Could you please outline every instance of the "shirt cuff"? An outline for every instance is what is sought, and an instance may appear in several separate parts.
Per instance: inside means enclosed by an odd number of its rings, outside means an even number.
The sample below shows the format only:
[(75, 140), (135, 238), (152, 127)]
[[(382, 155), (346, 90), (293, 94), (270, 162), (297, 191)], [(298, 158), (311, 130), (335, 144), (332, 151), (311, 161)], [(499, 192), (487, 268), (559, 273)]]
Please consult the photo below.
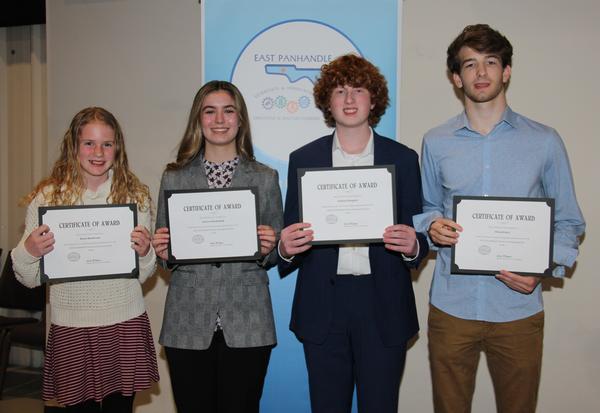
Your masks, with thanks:
[(281, 240), (279, 240), (277, 246), (277, 252), (280, 258), (285, 261), (289, 263), (291, 263), (293, 260), (295, 256), (288, 258), (283, 257), (280, 250), (280, 246)]
[(256, 260), (257, 265), (264, 268), (267, 265), (269, 261), (269, 257), (271, 254), (271, 252), (266, 255)]
[(154, 267), (156, 264), (156, 256), (154, 252), (154, 250), (152, 246), (150, 246), (149, 250), (145, 256), (139, 256), (139, 264), (141, 268)]
[(435, 220), (439, 218), (443, 218), (442, 213), (436, 210), (431, 210), (433, 211), (426, 212), (413, 216), (413, 225), (416, 231), (424, 234), (428, 243), (430, 250), (438, 250), (438, 247), (433, 242), (429, 236), (429, 229), (431, 225)]
[(413, 261), (419, 256), (420, 250), (420, 245), (418, 239), (418, 237), (415, 241), (417, 246), (417, 250), (415, 255), (410, 257), (405, 255), (404, 253), (401, 254), (403, 259), (405, 262), (409, 262)]

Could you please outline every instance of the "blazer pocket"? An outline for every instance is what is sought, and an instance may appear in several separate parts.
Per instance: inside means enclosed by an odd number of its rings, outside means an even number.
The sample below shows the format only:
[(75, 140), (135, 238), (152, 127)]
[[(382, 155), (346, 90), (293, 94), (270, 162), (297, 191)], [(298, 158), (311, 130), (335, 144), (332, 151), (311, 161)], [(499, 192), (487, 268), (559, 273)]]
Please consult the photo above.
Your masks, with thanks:
[(269, 284), (269, 279), (267, 274), (265, 270), (259, 269), (249, 271), (243, 271), (240, 276), (242, 285), (252, 285), (265, 284)]

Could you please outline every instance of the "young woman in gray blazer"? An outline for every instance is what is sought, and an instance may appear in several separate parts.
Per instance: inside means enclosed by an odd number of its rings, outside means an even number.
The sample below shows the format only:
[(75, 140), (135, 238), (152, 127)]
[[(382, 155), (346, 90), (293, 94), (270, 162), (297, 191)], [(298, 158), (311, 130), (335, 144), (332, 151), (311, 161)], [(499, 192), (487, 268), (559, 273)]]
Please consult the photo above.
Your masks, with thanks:
[(195, 96), (185, 133), (180, 143), (176, 161), (168, 164), (162, 178), (159, 196), (156, 229), (152, 243), (158, 256), (166, 263), (168, 256), (169, 230), (166, 226), (164, 190), (257, 187), (259, 200), (257, 233), (260, 241), (261, 256), (258, 260), (182, 265), (173, 267), (164, 313), (160, 342), (165, 348), (175, 402), (179, 413), (192, 412), (244, 413), (257, 412), (271, 351), (276, 342), (267, 270), (277, 262), (276, 244), (282, 225), (282, 205), (277, 172), (255, 160), (252, 146), (248, 112), (241, 93), (233, 84), (223, 81), (211, 81), (203, 86)]

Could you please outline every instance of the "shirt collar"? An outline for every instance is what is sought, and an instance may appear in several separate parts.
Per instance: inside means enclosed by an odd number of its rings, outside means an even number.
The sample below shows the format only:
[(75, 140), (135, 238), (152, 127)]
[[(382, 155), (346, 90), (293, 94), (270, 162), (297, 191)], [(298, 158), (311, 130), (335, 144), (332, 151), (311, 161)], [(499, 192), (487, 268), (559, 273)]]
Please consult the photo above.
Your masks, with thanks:
[(236, 157), (230, 160), (225, 161), (220, 163), (216, 163), (208, 160), (203, 157), (202, 159), (204, 164), (206, 168), (222, 168), (230, 166), (236, 166), (239, 162), (240, 157), (236, 155)]
[[(517, 122), (517, 116), (508, 105), (504, 111), (502, 116), (499, 122), (495, 125), (493, 129), (495, 129), (502, 124), (506, 124), (512, 128), (516, 128)], [(453, 128), (454, 128), (455, 133), (459, 133), (460, 131), (464, 130), (477, 133), (471, 127), (465, 110), (456, 118), (456, 122)]]
[(335, 130), (333, 136), (333, 141), (332, 152), (340, 151), (343, 157), (351, 157), (360, 158), (368, 156), (373, 154), (373, 129), (369, 127), (370, 133), (369, 139), (365, 147), (361, 153), (357, 154), (347, 154), (342, 148)]

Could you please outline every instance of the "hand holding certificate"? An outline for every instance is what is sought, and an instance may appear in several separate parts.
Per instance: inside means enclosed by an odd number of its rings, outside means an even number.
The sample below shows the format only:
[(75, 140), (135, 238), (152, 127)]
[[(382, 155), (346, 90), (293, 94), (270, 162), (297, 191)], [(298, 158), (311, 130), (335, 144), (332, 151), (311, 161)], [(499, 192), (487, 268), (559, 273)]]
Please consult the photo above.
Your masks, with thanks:
[(454, 219), (463, 229), (457, 242), (452, 248), (451, 272), (455, 274), (496, 274), (501, 270), (506, 270), (523, 275), (551, 275), (553, 235), (554, 203), (553, 199), (530, 198), (483, 197), (455, 196), (454, 201)]
[(53, 250), (42, 257), (40, 267), (42, 281), (71, 281), (98, 278), (137, 277), (139, 269), (138, 255), (131, 247), (131, 234), (137, 223), (137, 209), (136, 204), (112, 205), (39, 207), (39, 222), (48, 226), (54, 235), (55, 242)]
[(230, 188), (228, 189), (193, 190), (173, 190), (165, 191), (167, 218), (170, 236), (169, 251), (169, 263), (195, 263), (249, 260), (261, 258), (257, 232), (258, 195), (255, 188)]
[(332, 244), (382, 242), (385, 228), (396, 223), (395, 170), (393, 165), (385, 165), (370, 167), (347, 167), (298, 169), (300, 212), (300, 221), (310, 223), (315, 235), (312, 244)]

